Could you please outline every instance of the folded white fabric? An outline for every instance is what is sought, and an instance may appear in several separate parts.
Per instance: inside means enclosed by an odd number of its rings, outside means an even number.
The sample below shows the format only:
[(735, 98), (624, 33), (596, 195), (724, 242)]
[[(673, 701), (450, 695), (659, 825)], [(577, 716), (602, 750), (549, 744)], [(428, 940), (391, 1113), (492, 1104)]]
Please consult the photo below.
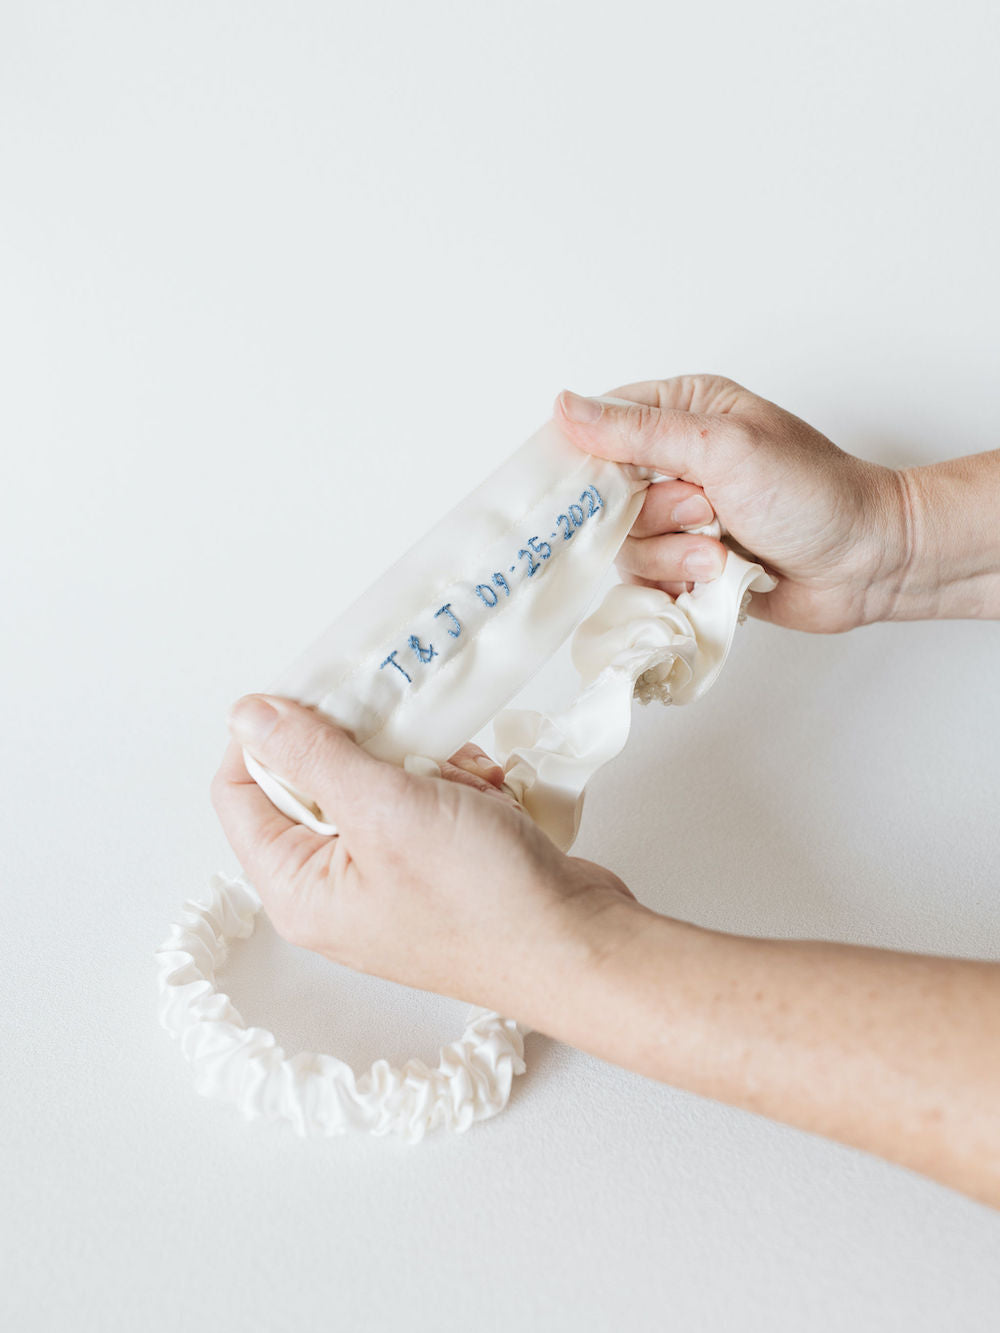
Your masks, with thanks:
[[(358, 743), (379, 758), (412, 767), (444, 760), (492, 719), (508, 788), (557, 845), (567, 850), (576, 836), (586, 783), (628, 740), (633, 698), (683, 704), (698, 698), (718, 677), (749, 594), (775, 586), (762, 567), (730, 551), (722, 577), (675, 599), (656, 589), (618, 585), (576, 632), (572, 652), (584, 689), (570, 708), (553, 716), (502, 708), (570, 635), (603, 580), (635, 518), (652, 475), (645, 469), (600, 460), (575, 449), (551, 421), (366, 591), (272, 686), (271, 691), (310, 705), (351, 731)], [(413, 1140), (437, 1124), (460, 1130), (503, 1109), (514, 1073), (523, 1072), (523, 1029), (497, 1015), (476, 1011), (462, 1039), (445, 1049), (436, 1072), (412, 1060), (399, 1072), (379, 1060), (361, 1080), (333, 1056), (285, 1055), (269, 1033), (245, 1027), (227, 997), (215, 989), (214, 969), (227, 937), (249, 935), (259, 902), (244, 881), (216, 877), (208, 903), (186, 905), (184, 920), (160, 951), (161, 1018), (195, 1067), (199, 1090), (235, 1103), (245, 1114), (290, 1120), (301, 1133), (398, 1132)], [(245, 754), (247, 769), (279, 809), (321, 834), (335, 836), (335, 815)]]
[(230, 941), (250, 936), (261, 903), (245, 880), (216, 875), (205, 902), (184, 904), (181, 918), (158, 953), (160, 976), (160, 1018), (194, 1069), (197, 1090), (205, 1096), (235, 1105), (246, 1119), (288, 1121), (301, 1136), (331, 1136), (359, 1130), (378, 1135), (394, 1133), (413, 1143), (438, 1126), (462, 1132), (476, 1121), (494, 1115), (507, 1104), (514, 1075), (524, 1072), (523, 1033), (517, 1024), (488, 1011), (472, 1009), (463, 1036), (443, 1049), (435, 1069), (414, 1058), (398, 1069), (379, 1059), (359, 1078), (347, 1064), (329, 1054), (300, 1053), (288, 1058), (270, 1031), (246, 1025), (231, 1000), (217, 989), (215, 971), (224, 959)]

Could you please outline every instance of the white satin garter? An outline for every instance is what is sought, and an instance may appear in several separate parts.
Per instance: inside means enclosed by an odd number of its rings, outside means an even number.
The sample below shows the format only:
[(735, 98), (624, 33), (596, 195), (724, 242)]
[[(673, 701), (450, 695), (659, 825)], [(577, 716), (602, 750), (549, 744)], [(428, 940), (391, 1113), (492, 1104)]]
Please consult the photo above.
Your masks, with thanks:
[[(442, 762), (491, 720), (507, 787), (558, 846), (567, 850), (576, 837), (586, 785), (597, 770), (621, 751), (628, 739), (633, 700), (683, 704), (701, 697), (722, 670), (751, 591), (768, 591), (775, 582), (760, 566), (729, 550), (722, 576), (674, 599), (656, 589), (617, 584), (591, 616), (579, 623), (638, 513), (652, 473), (580, 453), (550, 421), (386, 573), (277, 679), (270, 690), (312, 706), (351, 731), (358, 743), (377, 757), (412, 768)], [(158, 954), (160, 1018), (194, 1070), (198, 1092), (234, 1104), (246, 1118), (289, 1121), (300, 1134), (396, 1133), (413, 1142), (439, 1126), (459, 1131), (504, 1109), (515, 1075), (524, 1072), (523, 1027), (490, 1011), (473, 1010), (461, 1038), (442, 1049), (436, 1069), (411, 1059), (398, 1071), (380, 1059), (361, 1077), (333, 1055), (300, 1053), (288, 1058), (269, 1031), (246, 1026), (232, 1002), (216, 985), (215, 972), (231, 941), (250, 936), (261, 903), (246, 880), (216, 875), (206, 901), (187, 904)], [(583, 688), (568, 709), (552, 715), (503, 707), (573, 632), (572, 653)], [(279, 810), (322, 834), (335, 835), (332, 814), (245, 753), (247, 769)]]
[(206, 902), (185, 904), (179, 921), (160, 950), (160, 1019), (193, 1067), (199, 1093), (235, 1105), (247, 1119), (288, 1120), (301, 1135), (333, 1135), (362, 1130), (378, 1135), (397, 1133), (413, 1143), (438, 1126), (458, 1131), (503, 1109), (509, 1097), (514, 1075), (524, 1072), (523, 1031), (513, 1022), (488, 1011), (472, 1010), (462, 1037), (442, 1049), (436, 1069), (412, 1058), (400, 1070), (379, 1059), (360, 1077), (344, 1062), (329, 1054), (301, 1053), (288, 1057), (269, 1031), (246, 1025), (230, 999), (216, 988), (215, 969), (223, 961), (230, 941), (250, 937), (261, 904), (256, 894), (244, 879), (214, 876)]

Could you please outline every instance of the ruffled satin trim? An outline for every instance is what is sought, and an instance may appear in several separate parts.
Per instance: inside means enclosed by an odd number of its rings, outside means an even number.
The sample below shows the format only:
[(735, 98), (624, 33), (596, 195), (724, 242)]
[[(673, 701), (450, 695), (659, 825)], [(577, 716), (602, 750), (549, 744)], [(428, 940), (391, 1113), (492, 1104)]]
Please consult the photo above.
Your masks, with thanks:
[(247, 1120), (288, 1121), (300, 1136), (333, 1136), (362, 1130), (377, 1135), (397, 1134), (413, 1143), (438, 1126), (462, 1133), (474, 1123), (497, 1115), (508, 1103), (514, 1076), (524, 1072), (524, 1027), (489, 1010), (473, 1009), (462, 1037), (442, 1049), (436, 1069), (414, 1058), (398, 1069), (379, 1059), (360, 1077), (344, 1062), (329, 1054), (301, 1053), (288, 1057), (271, 1032), (246, 1025), (229, 996), (218, 989), (215, 975), (232, 941), (250, 937), (261, 902), (245, 879), (214, 875), (206, 902), (185, 902), (180, 919), (158, 951), (159, 1018), (194, 1069), (198, 1093), (234, 1105)]
[(551, 715), (532, 710), (505, 709), (493, 722), (498, 759), (503, 763), (506, 788), (546, 833), (565, 852), (573, 845), (579, 828), (586, 787), (598, 770), (623, 750), (632, 725), (632, 701), (687, 704), (701, 697), (717, 678), (727, 658), (738, 623), (743, 620), (752, 591), (767, 592), (776, 582), (761, 567), (729, 552), (723, 576), (675, 599), (659, 589), (623, 584), (614, 585), (595, 612), (578, 626), (572, 641), (572, 655), (584, 688), (567, 710)]

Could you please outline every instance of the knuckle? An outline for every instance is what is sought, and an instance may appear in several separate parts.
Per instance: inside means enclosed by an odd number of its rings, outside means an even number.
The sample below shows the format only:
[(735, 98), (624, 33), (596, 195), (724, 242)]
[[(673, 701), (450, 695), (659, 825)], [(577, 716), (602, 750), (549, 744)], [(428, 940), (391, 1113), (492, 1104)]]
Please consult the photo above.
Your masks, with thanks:
[(671, 382), (673, 386), (673, 406), (687, 412), (696, 413), (700, 412), (713, 395), (715, 388), (721, 377), (704, 373), (689, 373), (677, 377)]
[(711, 377), (699, 373), (697, 374), (687, 374), (681, 377), (681, 383), (683, 387), (681, 406), (688, 411), (694, 411), (703, 396), (705, 381)]
[(638, 404), (625, 410), (628, 427), (635, 436), (641, 438), (647, 438), (652, 432), (655, 423), (659, 418), (659, 412), (651, 406), (646, 404)]
[(716, 413), (727, 414), (734, 410), (747, 393), (744, 387), (730, 378), (716, 375), (712, 377), (711, 392), (712, 401), (711, 410)]
[(742, 386), (727, 376), (715, 373), (701, 373), (684, 377), (687, 383), (688, 410), (698, 413), (724, 414), (730, 411), (745, 392)]
[(310, 777), (322, 772), (331, 762), (325, 726), (316, 719), (311, 725), (303, 719), (297, 719), (290, 725), (286, 724), (276, 739), (281, 762), (289, 777)]
[(663, 419), (658, 408), (647, 404), (637, 404), (627, 409), (622, 409), (624, 417), (622, 424), (628, 444), (634, 449), (641, 449), (648, 446), (658, 438), (662, 429)]

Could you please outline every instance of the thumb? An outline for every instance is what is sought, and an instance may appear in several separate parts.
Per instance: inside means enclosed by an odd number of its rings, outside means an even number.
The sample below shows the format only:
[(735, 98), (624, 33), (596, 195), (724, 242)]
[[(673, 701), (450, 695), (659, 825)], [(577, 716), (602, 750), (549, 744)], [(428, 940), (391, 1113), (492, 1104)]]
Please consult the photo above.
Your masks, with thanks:
[(347, 829), (367, 819), (381, 807), (399, 801), (409, 776), (396, 766), (378, 761), (355, 743), (348, 733), (314, 710), (286, 698), (257, 694), (239, 699), (228, 716), (231, 733), (251, 755), (297, 794), (319, 807), (325, 819)]
[(569, 439), (581, 450), (605, 459), (649, 467), (666, 476), (680, 478), (703, 485), (722, 470), (729, 434), (726, 417), (697, 414), (678, 408), (664, 408), (620, 399), (583, 397), (565, 389), (556, 400), (555, 419)]

